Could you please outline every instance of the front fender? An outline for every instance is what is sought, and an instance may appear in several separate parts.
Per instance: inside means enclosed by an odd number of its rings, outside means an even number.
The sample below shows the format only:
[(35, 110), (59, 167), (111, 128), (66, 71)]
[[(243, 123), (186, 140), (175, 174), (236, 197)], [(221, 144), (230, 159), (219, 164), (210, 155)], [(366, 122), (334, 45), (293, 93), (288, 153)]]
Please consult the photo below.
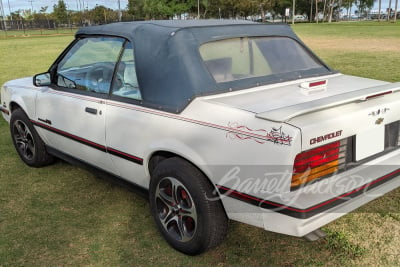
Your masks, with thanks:
[(10, 112), (9, 116), (6, 116), (6, 120), (9, 122), (11, 115), (13, 110), (17, 107), (21, 108), (26, 113), (29, 118), (33, 118), (35, 115), (35, 104), (37, 95), (39, 88), (32, 86), (32, 79), (33, 78), (29, 77), (11, 81), (3, 85), (1, 93), (2, 104), (4, 108), (8, 109)]

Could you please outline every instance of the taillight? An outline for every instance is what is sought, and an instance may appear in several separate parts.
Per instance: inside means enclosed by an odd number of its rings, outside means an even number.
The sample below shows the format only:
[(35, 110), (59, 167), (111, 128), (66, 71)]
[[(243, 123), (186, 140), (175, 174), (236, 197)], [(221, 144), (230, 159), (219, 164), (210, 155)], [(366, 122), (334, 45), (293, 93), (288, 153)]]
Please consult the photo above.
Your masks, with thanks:
[(306, 183), (313, 181), (317, 179), (325, 177), (334, 173), (338, 171), (341, 167), (345, 165), (346, 157), (347, 139), (343, 139), (343, 140), (335, 142), (310, 150), (301, 153), (297, 155), (294, 162), (293, 173), (291, 184), (291, 190), (295, 189)]

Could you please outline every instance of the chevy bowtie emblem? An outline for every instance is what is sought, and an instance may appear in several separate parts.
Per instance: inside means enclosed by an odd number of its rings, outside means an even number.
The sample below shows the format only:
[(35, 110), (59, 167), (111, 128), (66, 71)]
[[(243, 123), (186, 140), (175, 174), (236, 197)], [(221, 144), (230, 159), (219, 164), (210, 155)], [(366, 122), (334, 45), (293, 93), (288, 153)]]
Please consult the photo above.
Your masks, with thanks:
[(384, 120), (384, 118), (378, 118), (375, 123), (375, 124), (380, 125)]
[(381, 109), (375, 110), (369, 113), (368, 115), (371, 116), (376, 116), (387, 113), (390, 109), (391, 108), (383, 108)]

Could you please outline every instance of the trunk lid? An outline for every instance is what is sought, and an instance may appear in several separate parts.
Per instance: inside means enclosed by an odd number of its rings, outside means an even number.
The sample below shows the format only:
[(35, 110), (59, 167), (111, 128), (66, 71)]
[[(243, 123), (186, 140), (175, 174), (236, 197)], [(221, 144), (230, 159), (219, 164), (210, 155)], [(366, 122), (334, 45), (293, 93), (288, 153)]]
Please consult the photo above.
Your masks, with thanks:
[(313, 81), (309, 79), (283, 85), (235, 93), (228, 96), (213, 97), (207, 100), (255, 113), (256, 117), (276, 122), (287, 123), (300, 129), (302, 138), (302, 151), (310, 149), (349, 137), (354, 138), (355, 160), (359, 161), (384, 151), (392, 144), (398, 143), (398, 126), (392, 124), (400, 121), (400, 83), (391, 83), (363, 78), (338, 74), (329, 77), (314, 79), (314, 81), (328, 80), (327, 90), (307, 95), (301, 91), (300, 84), (306, 81)]
[[(213, 96), (209, 98), (209, 102), (214, 102), (230, 106), (258, 114), (257, 116), (266, 119), (276, 121), (285, 121), (297, 115), (301, 110), (308, 109), (307, 107), (311, 102), (313, 106), (323, 106), (347, 99), (350, 96), (360, 96), (374, 92), (379, 92), (394, 85), (387, 82), (352, 76), (337, 74), (331, 76), (300, 80), (293, 82), (271, 85), (254, 89), (238, 91), (227, 95)], [(302, 93), (300, 86), (304, 81), (313, 81), (328, 80), (327, 90), (308, 95)], [(370, 89), (369, 92), (362, 92), (366, 89)], [(334, 100), (329, 100), (334, 96), (337, 96)], [(386, 88), (376, 88), (381, 86)], [(321, 99), (321, 102), (316, 101)], [(282, 115), (277, 114), (282, 113)]]

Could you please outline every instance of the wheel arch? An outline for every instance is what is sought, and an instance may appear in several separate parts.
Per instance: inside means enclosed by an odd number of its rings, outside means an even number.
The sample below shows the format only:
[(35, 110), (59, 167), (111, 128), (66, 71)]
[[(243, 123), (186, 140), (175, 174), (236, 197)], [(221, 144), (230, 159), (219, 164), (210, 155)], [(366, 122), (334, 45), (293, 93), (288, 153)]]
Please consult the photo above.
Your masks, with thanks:
[(166, 159), (174, 157), (180, 158), (188, 162), (197, 168), (209, 181), (209, 182), (215, 186), (213, 182), (211, 180), (207, 171), (200, 167), (200, 165), (201, 165), (205, 166), (205, 162), (199, 159), (194, 159), (190, 157), (185, 156), (179, 153), (166, 149), (160, 149), (152, 152), (148, 158), (146, 166), (147, 172), (148, 170), (149, 177), (151, 177), (152, 173), (159, 163)]
[[(150, 184), (151, 177), (154, 170), (157, 166), (159, 164), (164, 160), (168, 159), (169, 158), (176, 157), (181, 159), (191, 164), (192, 165), (203, 174), (209, 184), (214, 188), (217, 193), (219, 198), (221, 198), (221, 195), (215, 183), (211, 180), (210, 175), (211, 174), (207, 174), (207, 170), (204, 169), (199, 166), (202, 163), (204, 163), (204, 161), (196, 161), (201, 163), (197, 164), (192, 160), (187, 157), (186, 157), (175, 152), (173, 152), (166, 150), (156, 150), (158, 151), (153, 151), (148, 158), (146, 166), (146, 170), (148, 171), (149, 178), (150, 176), (149, 182)], [(225, 207), (222, 201), (221, 202), (222, 206), (226, 216), (227, 216), (227, 212)]]
[[(34, 126), (26, 112), (17, 104), (13, 104), (10, 108), (12, 112), (12, 115), (10, 119), (10, 131), (14, 146), (18, 153), (22, 161), (26, 164), (31, 167), (42, 167), (51, 164), (54, 160), (53, 156), (52, 156), (47, 152), (45, 144), (42, 140), (40, 136), (36, 131)], [(24, 145), (17, 145), (22, 143)]]
[(10, 113), (14, 112), (16, 109), (20, 109), (23, 110), (26, 114), (26, 110), (25, 112), (24, 108), (21, 107), (21, 105), (14, 101), (11, 101), (9, 105)]
[(11, 93), (10, 98), (8, 102), (9, 110), (10, 108), (10, 112), (12, 115), (12, 112), (19, 108), (20, 109), (26, 114), (28, 118), (33, 118), (31, 117), (35, 114), (36, 106), (36, 92), (32, 90), (25, 90), (20, 92), (22, 94), (18, 94), (14, 92)]

